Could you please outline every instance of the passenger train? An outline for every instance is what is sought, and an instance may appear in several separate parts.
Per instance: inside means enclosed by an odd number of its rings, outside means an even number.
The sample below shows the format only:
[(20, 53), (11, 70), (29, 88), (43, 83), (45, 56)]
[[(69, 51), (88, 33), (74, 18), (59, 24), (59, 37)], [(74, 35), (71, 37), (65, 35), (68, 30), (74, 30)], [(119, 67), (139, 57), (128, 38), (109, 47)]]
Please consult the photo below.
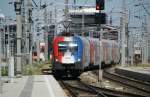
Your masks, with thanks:
[(101, 62), (102, 66), (102, 67), (107, 66), (111, 64), (114, 64), (119, 63), (120, 57), (119, 48), (118, 43), (112, 40), (105, 40), (99, 41), (99, 39), (83, 37), (79, 36), (58, 36), (54, 38), (53, 43), (53, 52), (52, 71), (55, 77), (67, 76), (77, 77), (83, 72), (89, 70), (98, 69)]

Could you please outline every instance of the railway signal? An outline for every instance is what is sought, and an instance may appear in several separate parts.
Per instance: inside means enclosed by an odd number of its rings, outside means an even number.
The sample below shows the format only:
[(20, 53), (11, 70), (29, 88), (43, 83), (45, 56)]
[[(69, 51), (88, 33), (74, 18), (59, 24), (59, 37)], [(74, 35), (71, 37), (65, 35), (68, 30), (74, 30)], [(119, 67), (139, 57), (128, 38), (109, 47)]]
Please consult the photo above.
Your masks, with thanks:
[(106, 24), (106, 13), (95, 13), (95, 24)]
[(104, 10), (105, 0), (96, 0), (96, 10)]

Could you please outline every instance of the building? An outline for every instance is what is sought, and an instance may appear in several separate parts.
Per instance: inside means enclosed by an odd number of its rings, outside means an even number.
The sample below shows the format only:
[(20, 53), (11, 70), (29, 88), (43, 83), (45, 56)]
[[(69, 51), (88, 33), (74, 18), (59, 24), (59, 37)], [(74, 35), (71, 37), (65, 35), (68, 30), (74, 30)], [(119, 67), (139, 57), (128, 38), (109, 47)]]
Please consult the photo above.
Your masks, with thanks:
[(1, 60), (5, 62), (5, 60), (6, 62), (9, 56), (14, 56), (16, 52), (16, 22), (13, 20), (7, 17), (6, 17), (2, 14), (0, 14), (0, 56)]
[(71, 19), (70, 31), (74, 33), (74, 34), (83, 35), (81, 34), (86, 33), (88, 34), (90, 30), (96, 30), (95, 17), (94, 19), (95, 15), (95, 12), (99, 12), (94, 9), (96, 8), (78, 8), (80, 9), (70, 10), (69, 11), (69, 15)]
[(0, 13), (0, 59), (2, 60), (4, 57), (4, 51), (5, 53), (4, 49), (5, 51), (4, 46), (4, 39), (5, 35), (4, 30), (5, 18), (4, 14)]
[[(80, 9), (70, 10), (69, 11), (69, 15), (71, 20), (70, 31), (71, 32), (78, 35), (82, 35), (84, 34), (86, 36), (94, 37), (99, 38), (100, 36), (100, 34), (102, 31), (103, 35), (103, 39), (118, 40), (118, 35), (119, 37), (118, 31), (119, 33), (118, 29), (120, 28), (108, 25), (107, 24), (106, 19), (107, 19), (106, 15), (100, 18), (103, 19), (104, 19), (101, 25), (97, 24), (96, 18), (97, 20), (95, 13), (99, 13), (99, 11), (94, 8), (78, 8)], [(99, 29), (100, 31), (99, 27), (101, 27), (102, 30), (100, 33)], [(100, 20), (99, 18), (98, 20)]]

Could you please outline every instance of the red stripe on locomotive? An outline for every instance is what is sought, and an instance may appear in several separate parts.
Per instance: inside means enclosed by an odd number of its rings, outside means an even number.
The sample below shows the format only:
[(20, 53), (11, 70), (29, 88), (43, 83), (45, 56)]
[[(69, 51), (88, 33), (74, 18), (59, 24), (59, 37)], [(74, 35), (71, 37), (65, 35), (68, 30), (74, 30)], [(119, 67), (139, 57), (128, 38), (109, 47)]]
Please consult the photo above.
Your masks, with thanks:
[(64, 37), (56, 37), (53, 42), (54, 54), (55, 59), (56, 59), (60, 62), (62, 62), (62, 56), (63, 56), (62, 52), (59, 52), (58, 47), (58, 43), (64, 41)]

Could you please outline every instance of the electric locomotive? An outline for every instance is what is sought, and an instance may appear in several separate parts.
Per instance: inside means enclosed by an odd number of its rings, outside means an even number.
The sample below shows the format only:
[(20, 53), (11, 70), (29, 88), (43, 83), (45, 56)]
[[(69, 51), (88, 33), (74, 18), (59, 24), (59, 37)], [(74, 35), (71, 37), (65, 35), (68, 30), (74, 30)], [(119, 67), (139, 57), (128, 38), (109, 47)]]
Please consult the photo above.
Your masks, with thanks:
[(63, 76), (69, 76), (67, 75), (74, 76), (79, 76), (82, 71), (84, 67), (83, 67), (82, 63), (83, 43), (81, 39), (82, 38), (76, 37), (67, 37), (59, 36), (55, 38), (53, 42), (53, 67), (52, 71), (55, 77), (56, 75), (58, 77)]
[(82, 37), (80, 36), (58, 36), (54, 38), (53, 45), (53, 52), (52, 71), (55, 77), (68, 76), (77, 77), (83, 72), (89, 70), (98, 69), (99, 67), (100, 62), (102, 65), (101, 67), (107, 66), (111, 64), (115, 64), (119, 62), (120, 56), (118, 44), (114, 41), (106, 40), (99, 41), (98, 39)]

